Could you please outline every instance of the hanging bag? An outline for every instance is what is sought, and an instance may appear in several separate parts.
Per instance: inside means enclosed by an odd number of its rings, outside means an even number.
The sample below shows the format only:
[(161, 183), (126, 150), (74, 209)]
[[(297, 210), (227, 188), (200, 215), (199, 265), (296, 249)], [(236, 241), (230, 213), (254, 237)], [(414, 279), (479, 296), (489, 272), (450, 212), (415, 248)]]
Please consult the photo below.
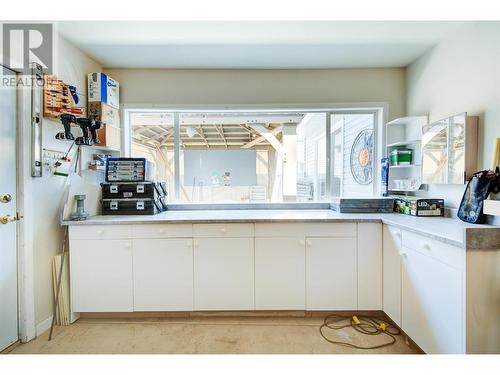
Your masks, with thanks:
[(468, 183), (463, 196), (457, 215), (460, 220), (469, 223), (477, 224), (484, 223), (486, 218), (483, 212), (483, 203), (485, 199), (487, 199), (490, 193), (498, 193), (500, 186), (500, 171), (497, 166), (496, 171), (488, 170), (476, 172)]

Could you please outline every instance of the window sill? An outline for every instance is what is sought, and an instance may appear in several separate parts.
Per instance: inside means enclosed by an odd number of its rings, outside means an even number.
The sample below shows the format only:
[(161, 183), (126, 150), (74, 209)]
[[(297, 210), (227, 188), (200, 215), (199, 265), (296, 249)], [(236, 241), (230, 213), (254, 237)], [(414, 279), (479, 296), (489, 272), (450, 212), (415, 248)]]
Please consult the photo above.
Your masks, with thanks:
[(267, 210), (302, 209), (330, 209), (330, 202), (283, 202), (277, 203), (267, 202), (259, 203), (255, 202), (253, 203), (167, 203), (169, 210), (179, 210), (177, 211), (186, 210), (184, 211), (193, 210), (260, 210), (258, 209)]

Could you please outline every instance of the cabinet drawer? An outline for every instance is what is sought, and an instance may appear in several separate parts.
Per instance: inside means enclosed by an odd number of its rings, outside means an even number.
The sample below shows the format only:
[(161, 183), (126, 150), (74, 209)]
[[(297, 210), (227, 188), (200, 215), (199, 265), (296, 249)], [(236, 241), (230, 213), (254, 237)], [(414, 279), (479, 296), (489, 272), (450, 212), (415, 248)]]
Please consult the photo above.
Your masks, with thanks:
[(235, 224), (230, 224), (223, 223), (219, 224), (193, 224), (193, 236), (196, 237), (253, 237), (254, 235), (254, 224), (247, 223)]
[(256, 224), (255, 227), (256, 237), (338, 237), (356, 237), (356, 223), (271, 223), (269, 224)]
[(132, 237), (132, 229), (130, 225), (80, 225), (76, 226), (70, 226), (70, 238), (73, 239), (128, 239)]
[(192, 224), (142, 224), (132, 226), (132, 232), (133, 238), (177, 238), (192, 237)]
[(436, 240), (407, 231), (402, 231), (402, 246), (405, 248), (411, 249), (434, 258), (442, 262), (458, 269), (463, 269), (465, 261), (465, 249), (458, 247)]

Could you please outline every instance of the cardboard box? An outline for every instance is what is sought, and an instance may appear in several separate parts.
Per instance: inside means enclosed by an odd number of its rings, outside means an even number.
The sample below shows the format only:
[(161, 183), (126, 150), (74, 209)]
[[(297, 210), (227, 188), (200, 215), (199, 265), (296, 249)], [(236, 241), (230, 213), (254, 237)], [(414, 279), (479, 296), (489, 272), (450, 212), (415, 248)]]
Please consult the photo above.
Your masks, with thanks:
[(444, 216), (444, 199), (429, 199), (425, 198), (419, 199), (411, 197), (396, 197), (394, 201), (394, 212), (415, 216)]
[(97, 136), (100, 142), (98, 146), (104, 146), (116, 150), (120, 150), (121, 144), (121, 129), (113, 126), (107, 125), (103, 125), (105, 126), (97, 131)]
[(88, 103), (99, 102), (105, 103), (114, 108), (119, 109), (119, 83), (110, 77), (103, 73), (92, 73), (88, 75)]
[(113, 126), (119, 128), (120, 126), (120, 117), (119, 110), (101, 102), (94, 102), (92, 103), (88, 103), (88, 114), (89, 118), (95, 119), (101, 121), (107, 125)]

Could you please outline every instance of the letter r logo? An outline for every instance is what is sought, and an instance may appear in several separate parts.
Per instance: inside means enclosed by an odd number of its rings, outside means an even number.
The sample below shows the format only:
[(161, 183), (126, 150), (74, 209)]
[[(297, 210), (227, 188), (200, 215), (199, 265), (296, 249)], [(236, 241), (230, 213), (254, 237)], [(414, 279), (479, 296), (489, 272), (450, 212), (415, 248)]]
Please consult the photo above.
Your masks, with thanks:
[(2, 25), (2, 43), (3, 65), (13, 70), (27, 74), (29, 74), (30, 64), (35, 62), (41, 65), (46, 73), (51, 74), (53, 69), (53, 28), (52, 24), (42, 23), (27, 24), (21, 23), (6, 23)]

